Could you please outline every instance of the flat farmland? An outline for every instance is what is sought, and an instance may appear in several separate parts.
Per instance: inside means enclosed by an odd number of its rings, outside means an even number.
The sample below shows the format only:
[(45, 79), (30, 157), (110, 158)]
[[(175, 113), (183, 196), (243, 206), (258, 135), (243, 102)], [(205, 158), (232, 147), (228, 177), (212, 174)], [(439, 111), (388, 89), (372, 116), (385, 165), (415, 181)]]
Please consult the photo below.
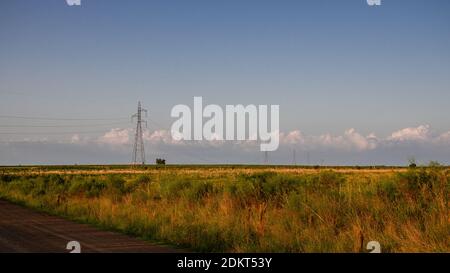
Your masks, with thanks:
[(133, 166), (107, 165), (102, 166), (48, 166), (0, 167), (0, 198), (44, 212), (107, 230), (112, 230), (136, 237), (165, 243), (190, 250), (204, 252), (367, 252), (367, 243), (374, 240), (380, 243), (382, 252), (450, 252), (449, 200), (450, 170), (442, 166), (434, 166), (410, 168), (390, 167), (332, 167), (205, 165)]

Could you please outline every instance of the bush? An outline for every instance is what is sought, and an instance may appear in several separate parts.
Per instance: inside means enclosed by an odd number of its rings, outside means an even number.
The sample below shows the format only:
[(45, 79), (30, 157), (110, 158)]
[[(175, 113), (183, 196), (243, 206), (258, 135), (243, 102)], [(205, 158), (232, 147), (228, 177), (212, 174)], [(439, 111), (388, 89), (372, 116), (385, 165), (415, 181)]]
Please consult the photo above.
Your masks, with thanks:
[(288, 175), (283, 175), (267, 172), (250, 175), (242, 175), (235, 183), (226, 183), (226, 189), (229, 194), (237, 200), (240, 204), (245, 206), (251, 203), (262, 202), (271, 202), (275, 205), (281, 205), (284, 201), (285, 197), (292, 192), (296, 192), (299, 184), (303, 181), (296, 177)]
[(9, 183), (9, 187), (13, 189), (16, 189), (21, 193), (25, 195), (27, 195), (31, 193), (35, 185), (34, 184), (31, 179), (21, 178), (19, 179), (13, 180)]
[(275, 205), (279, 206), (283, 203), (286, 196), (292, 193), (298, 193), (298, 187), (302, 181), (297, 178), (286, 175), (278, 175), (270, 178), (266, 183), (262, 184), (262, 193), (264, 200), (273, 202)]
[(399, 173), (399, 177), (401, 181), (406, 182), (410, 191), (417, 191), (425, 187), (431, 188), (432, 184), (436, 181), (437, 177), (436, 173), (432, 172), (426, 170), (426, 168), (421, 168), (419, 169), (409, 169), (407, 172), (403, 173)]
[(47, 180), (43, 177), (37, 177), (33, 182), (33, 187), (31, 191), (31, 195), (35, 197), (42, 196), (46, 194), (47, 188)]
[(17, 179), (17, 177), (13, 175), (3, 174), (1, 174), (0, 177), (0, 182), (7, 182), (7, 183), (12, 181), (16, 179)]
[(166, 160), (161, 158), (157, 158), (156, 160), (156, 164), (159, 165), (165, 165), (166, 164)]
[(303, 199), (300, 193), (294, 192), (290, 194), (289, 194), (287, 198), (286, 207), (289, 209), (299, 211), (303, 206)]
[(345, 180), (345, 178), (342, 174), (331, 171), (322, 171), (318, 174), (310, 175), (306, 184), (311, 187), (316, 189), (325, 190), (335, 190), (339, 188), (339, 186), (343, 184)]
[(417, 165), (415, 157), (410, 157), (408, 160), (409, 164), (409, 168), (412, 168), (413, 169), (417, 167)]
[(255, 185), (253, 183), (240, 179), (236, 181), (230, 182), (225, 184), (225, 190), (234, 200), (239, 206), (244, 207), (249, 205), (255, 202), (259, 199), (259, 190), (255, 189)]
[(125, 184), (125, 180), (120, 176), (116, 175), (109, 175), (106, 182), (109, 189), (117, 192), (118, 193), (122, 194), (126, 192)]
[(207, 181), (196, 181), (192, 183), (190, 188), (186, 191), (186, 195), (189, 200), (192, 201), (201, 201), (201, 200), (209, 195), (214, 193), (214, 188), (212, 183)]
[(140, 174), (142, 175), (138, 175), (135, 179), (127, 180), (125, 183), (124, 188), (125, 192), (132, 192), (139, 188), (140, 186), (150, 184), (151, 182), (151, 178), (150, 176), (145, 174)]
[(162, 197), (170, 200), (171, 199), (176, 199), (182, 196), (183, 192), (188, 189), (192, 187), (192, 182), (189, 180), (180, 179), (175, 177), (174, 178), (161, 184), (161, 193)]
[(72, 180), (70, 184), (69, 191), (68, 189), (69, 194), (80, 195), (84, 195), (87, 197), (96, 197), (100, 196), (100, 195), (106, 187), (106, 184), (102, 181), (100, 181), (94, 178), (77, 177)]
[(401, 193), (401, 192), (397, 185), (395, 181), (387, 180), (389, 181), (384, 181), (380, 182), (377, 186), (377, 193), (378, 195), (387, 199), (391, 202), (395, 202), (400, 197)]

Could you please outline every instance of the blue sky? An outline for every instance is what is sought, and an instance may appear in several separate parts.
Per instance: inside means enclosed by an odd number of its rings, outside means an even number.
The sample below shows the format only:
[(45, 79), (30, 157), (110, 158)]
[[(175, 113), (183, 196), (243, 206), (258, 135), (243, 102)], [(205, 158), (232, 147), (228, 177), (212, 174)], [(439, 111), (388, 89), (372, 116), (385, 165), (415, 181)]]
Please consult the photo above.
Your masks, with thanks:
[[(69, 163), (75, 160), (69, 155), (54, 155), (52, 148), (45, 149), (40, 141), (46, 141), (45, 147), (73, 139), (74, 135), (98, 140), (113, 128), (127, 129), (132, 126), (126, 118), (134, 113), (138, 99), (150, 110), (150, 131), (167, 129), (173, 121), (170, 117), (170, 108), (179, 103), (192, 105), (193, 96), (203, 96), (205, 103), (226, 104), (280, 104), (280, 129), (287, 134), (299, 130), (313, 145), (325, 162), (334, 156), (334, 163), (350, 164), (354, 161), (399, 164), (412, 154), (420, 158), (450, 161), (446, 153), (449, 144), (442, 140), (450, 127), (450, 2), (445, 0), (383, 0), (380, 7), (369, 7), (364, 0), (283, 1), (237, 0), (221, 1), (164, 1), (82, 0), (81, 7), (70, 7), (62, 0), (40, 1), (6, 0), (0, 2), (0, 115), (64, 118), (110, 119), (114, 126), (102, 125), (97, 128), (87, 121), (53, 121), (0, 118), (0, 126), (22, 125), (20, 128), (0, 127), (0, 152), (0, 164), (15, 164), (32, 159), (27, 153), (11, 149), (11, 142), (26, 142), (30, 145), (38, 145), (41, 163), (50, 163), (58, 159)], [(342, 153), (315, 146), (322, 135), (345, 136), (345, 132), (352, 128), (365, 138), (373, 132), (380, 143), (393, 142), (392, 133), (401, 132), (418, 135), (422, 133), (433, 143), (416, 151), (418, 143), (409, 143), (412, 148), (403, 148), (393, 156), (378, 145), (374, 159), (360, 151)], [(108, 156), (99, 157), (98, 161), (114, 158), (111, 162), (128, 162), (126, 155), (108, 151)], [(91, 157), (80, 155), (75, 162), (91, 162)], [(57, 127), (53, 128), (31, 127), (44, 124), (54, 126), (70, 125), (70, 128)], [(45, 134), (45, 132), (74, 131), (71, 135)], [(201, 152), (207, 156), (218, 152), (212, 148)], [(237, 160), (231, 155), (222, 160), (232, 162)], [(280, 152), (279, 158), (289, 158), (289, 154)], [(409, 141), (423, 138), (410, 136)]]

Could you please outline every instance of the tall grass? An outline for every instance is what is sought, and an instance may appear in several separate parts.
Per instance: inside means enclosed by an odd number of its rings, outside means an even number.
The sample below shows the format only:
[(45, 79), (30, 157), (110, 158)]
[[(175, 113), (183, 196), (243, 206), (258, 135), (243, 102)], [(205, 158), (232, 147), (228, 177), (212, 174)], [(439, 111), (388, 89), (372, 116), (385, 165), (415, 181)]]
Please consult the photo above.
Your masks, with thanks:
[(205, 169), (203, 173), (190, 173), (174, 168), (159, 173), (110, 175), (6, 174), (0, 175), (0, 197), (79, 221), (85, 222), (152, 240), (160, 241), (205, 252), (364, 252), (367, 241), (380, 241), (383, 252), (450, 252), (449, 202), (450, 182), (450, 172), (438, 166), (416, 168), (403, 172), (375, 173), (341, 173), (326, 171), (304, 174), (259, 171), (254, 173), (248, 173), (239, 169), (230, 169), (225, 176), (222, 172), (216, 174), (213, 168)]

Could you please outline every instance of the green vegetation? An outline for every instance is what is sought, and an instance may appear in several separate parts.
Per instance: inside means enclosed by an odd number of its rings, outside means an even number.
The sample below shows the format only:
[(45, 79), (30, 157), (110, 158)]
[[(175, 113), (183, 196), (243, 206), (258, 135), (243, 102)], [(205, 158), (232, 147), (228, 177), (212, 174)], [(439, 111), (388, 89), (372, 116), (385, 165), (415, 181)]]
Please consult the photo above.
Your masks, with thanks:
[[(142, 168), (140, 173), (108, 173), (101, 170), (122, 170), (117, 166), (107, 167), (95, 166), (91, 168), (71, 167), (80, 173), (66, 173), (68, 166), (56, 167), (4, 168), (0, 173), (0, 197), (71, 219), (130, 234), (151, 240), (161, 241), (198, 251), (217, 252), (365, 252), (366, 243), (373, 240), (381, 242), (382, 252), (450, 252), (449, 198), (450, 184), (450, 170), (434, 163), (427, 167), (418, 167), (378, 172), (362, 167), (348, 171), (314, 168), (306, 170), (282, 167), (259, 168), (233, 166), (183, 167), (171, 166)], [(83, 171), (97, 169), (97, 173)]]

